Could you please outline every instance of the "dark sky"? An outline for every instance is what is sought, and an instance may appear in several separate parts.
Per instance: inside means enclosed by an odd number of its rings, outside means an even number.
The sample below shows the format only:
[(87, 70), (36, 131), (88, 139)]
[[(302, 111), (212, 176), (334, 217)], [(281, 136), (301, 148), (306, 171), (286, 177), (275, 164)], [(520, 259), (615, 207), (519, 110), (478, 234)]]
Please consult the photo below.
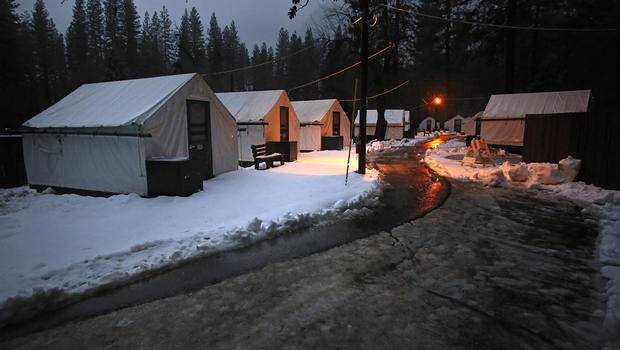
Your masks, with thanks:
[[(215, 12), (219, 23), (222, 28), (232, 20), (235, 20), (241, 39), (247, 46), (250, 51), (255, 43), (267, 42), (268, 45), (274, 45), (280, 26), (292, 33), (295, 29), (299, 34), (304, 33), (307, 26), (312, 26), (313, 22), (320, 22), (322, 15), (321, 7), (332, 0), (311, 0), (310, 5), (302, 10), (295, 19), (289, 20), (287, 14), (288, 9), (291, 5), (291, 0), (134, 0), (141, 18), (146, 10), (151, 14), (155, 10), (160, 10), (163, 4), (167, 7), (174, 22), (178, 25), (183, 12), (186, 7), (190, 9), (194, 5), (201, 15), (206, 32), (211, 13)], [(72, 9), (75, 0), (66, 0), (63, 4), (61, 0), (45, 0), (46, 6), (58, 29), (64, 33), (71, 20)], [(17, 0), (20, 5), (19, 12), (31, 11), (35, 0)]]

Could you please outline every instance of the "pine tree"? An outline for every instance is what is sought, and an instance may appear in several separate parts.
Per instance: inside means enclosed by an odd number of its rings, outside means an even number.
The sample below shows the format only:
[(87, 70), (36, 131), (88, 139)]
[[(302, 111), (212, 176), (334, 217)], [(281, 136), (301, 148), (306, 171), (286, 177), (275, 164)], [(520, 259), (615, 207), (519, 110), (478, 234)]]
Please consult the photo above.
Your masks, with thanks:
[(290, 40), (288, 31), (283, 28), (281, 28), (278, 35), (278, 40), (276, 44), (276, 51), (275, 58), (278, 60), (275, 64), (275, 75), (276, 83), (281, 86), (287, 83), (288, 71), (288, 62), (285, 58), (289, 53)]
[(121, 0), (104, 0), (105, 21), (104, 24), (104, 34), (105, 70), (105, 75), (108, 80), (117, 80), (126, 77), (126, 72), (124, 58), (124, 53), (122, 36), (120, 30)]
[(191, 45), (190, 48), (191, 54), (193, 58), (198, 72), (203, 73), (206, 69), (206, 53), (205, 48), (204, 29), (201, 21), (200, 16), (196, 8), (192, 7), (191, 11), (189, 16)]
[[(289, 56), (287, 60), (287, 72), (286, 87), (288, 88), (297, 86), (303, 83), (304, 73), (304, 61), (308, 58), (301, 54)], [(294, 32), (290, 37), (289, 50), (290, 53), (294, 53), (303, 49), (303, 43), (301, 37)], [(293, 98), (303, 98), (305, 89), (301, 89), (292, 92)], [(307, 89), (316, 89), (315, 87), (311, 86)]]
[(120, 13), (119, 25), (119, 29), (122, 39), (123, 56), (127, 71), (125, 73), (126, 77), (132, 77), (136, 76), (139, 68), (138, 45), (138, 39), (140, 27), (139, 16), (133, 0), (123, 0), (123, 1)]
[[(214, 12), (211, 17), (207, 38), (207, 46), (206, 50), (207, 54), (207, 65), (209, 73), (222, 71), (223, 62), (222, 53), (222, 33)], [(213, 89), (219, 91), (221, 83), (218, 75), (214, 76), (209, 76), (208, 81)]]
[(172, 29), (172, 22), (169, 15), (167, 8), (163, 6), (160, 12), (159, 23), (160, 26), (158, 35), (159, 41), (159, 46), (162, 57), (162, 62), (165, 73), (169, 73), (172, 69), (172, 65), (176, 58), (175, 50), (174, 45), (174, 37)]
[(179, 73), (195, 72), (196, 68), (194, 63), (194, 59), (191, 53), (191, 29), (188, 10), (186, 9), (181, 19), (181, 23), (178, 32), (177, 55), (177, 69)]
[[(248, 90), (249, 86), (249, 75), (247, 71), (242, 71), (236, 72), (235, 79), (235, 88), (239, 91), (243, 91)], [(248, 49), (244, 43), (240, 43), (237, 51), (238, 63), (240, 67), (244, 67), (250, 65), (250, 59)]]
[(85, 4), (85, 0), (76, 0), (73, 10), (73, 17), (67, 31), (67, 58), (69, 70), (73, 85), (80, 85), (88, 80), (88, 43), (87, 22)]
[[(222, 65), (222, 69), (227, 70), (234, 69), (242, 66), (242, 59), (240, 49), (240, 41), (234, 21), (232, 21), (231, 24), (226, 26), (222, 32), (222, 56), (223, 60)], [(239, 76), (242, 73), (236, 74), (238, 72), (228, 74), (229, 84), (225, 84), (227, 91), (235, 91), (235, 86), (238, 81), (235, 77), (235, 75)]]
[(87, 19), (88, 49), (87, 55), (90, 63), (88, 69), (90, 73), (88, 77), (88, 81), (98, 81), (103, 78), (104, 46), (105, 48), (104, 35), (104, 15), (101, 0), (88, 0), (86, 5)]
[(29, 105), (24, 99), (24, 94), (28, 86), (25, 80), (27, 70), (29, 67), (26, 62), (30, 55), (25, 49), (23, 45), (23, 40), (24, 35), (21, 30), (23, 26), (16, 12), (18, 5), (12, 0), (0, 0), (0, 50), (3, 54), (0, 55), (0, 65), (2, 68), (0, 71), (0, 103), (3, 107), (3, 116), (0, 120), (0, 129), (11, 127), (12, 128), (16, 127), (25, 119), (24, 112), (24, 105)]
[(53, 100), (53, 91), (51, 83), (52, 59), (51, 53), (52, 41), (51, 43), (52, 35), (50, 32), (50, 21), (48, 12), (44, 4), (43, 0), (37, 0), (34, 5), (32, 16), (31, 28), (32, 28), (34, 50), (33, 55), (35, 73), (40, 87), (42, 87), (43, 97), (40, 101), (43, 105), (50, 104)]

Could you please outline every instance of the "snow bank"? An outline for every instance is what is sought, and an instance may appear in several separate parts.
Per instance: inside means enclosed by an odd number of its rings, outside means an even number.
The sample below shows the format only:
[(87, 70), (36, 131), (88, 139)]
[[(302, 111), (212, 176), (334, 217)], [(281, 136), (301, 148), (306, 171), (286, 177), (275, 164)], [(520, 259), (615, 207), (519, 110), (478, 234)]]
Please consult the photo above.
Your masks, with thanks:
[(384, 152), (395, 148), (409, 146), (413, 146), (418, 143), (425, 141), (433, 136), (427, 136), (419, 135), (414, 138), (404, 138), (400, 140), (392, 140), (379, 141), (375, 140), (368, 143), (366, 148), (368, 153)]
[[(488, 185), (500, 185), (504, 184), (523, 185), (534, 187), (542, 185), (557, 185), (572, 182), (578, 173), (580, 166), (580, 161), (569, 156), (557, 164), (545, 163), (522, 163), (512, 164), (506, 161), (501, 165), (486, 165), (478, 164), (464, 165), (461, 160), (467, 153), (467, 148), (461, 139), (452, 139), (426, 151), (425, 162), (434, 170), (444, 176), (462, 180), (478, 181)], [(505, 152), (501, 152), (504, 156), (508, 156)]]
[(458, 160), (445, 158), (456, 155), (466, 155), (467, 149), (461, 141), (454, 139), (434, 149), (427, 150), (425, 160), (426, 164), (441, 175), (463, 181), (475, 181), (494, 186), (510, 186), (544, 190), (548, 194), (574, 201), (599, 217), (599, 259), (602, 265), (601, 274), (609, 279), (607, 287), (607, 308), (605, 326), (611, 333), (620, 329), (620, 191), (607, 190), (580, 182), (573, 182), (578, 173), (580, 166), (580, 161), (569, 156), (557, 164), (543, 163), (522, 163), (512, 164), (505, 162), (500, 166), (464, 165)]
[(329, 213), (341, 212), (378, 191), (378, 173), (371, 169), (363, 176), (351, 171), (348, 186), (344, 186), (347, 151), (326, 151), (301, 154), (297, 162), (266, 170), (242, 169), (221, 175), (204, 183), (204, 191), (185, 198), (173, 197), (142, 198), (136, 195), (118, 195), (107, 198), (98, 198), (74, 195), (57, 195), (50, 192), (37, 193), (25, 187), (0, 191), (0, 303), (12, 297), (27, 298), (34, 294), (61, 290), (67, 293), (81, 292), (104, 284), (122, 280), (147, 270), (179, 262), (190, 257), (229, 248), (262, 238)]

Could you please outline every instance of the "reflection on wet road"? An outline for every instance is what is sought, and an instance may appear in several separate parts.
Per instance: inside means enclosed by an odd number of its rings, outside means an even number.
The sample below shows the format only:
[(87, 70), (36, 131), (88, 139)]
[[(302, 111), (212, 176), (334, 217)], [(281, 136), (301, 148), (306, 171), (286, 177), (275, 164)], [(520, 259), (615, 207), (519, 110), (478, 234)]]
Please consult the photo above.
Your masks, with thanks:
[(440, 205), (449, 195), (449, 183), (434, 176), (419, 160), (428, 144), (383, 153), (379, 156), (370, 156), (370, 163), (384, 174), (384, 181), (389, 184), (380, 198), (378, 205), (373, 206), (372, 211), (360, 210), (361, 215), (343, 216), (328, 218), (329, 222), (307, 227), (296, 227), (295, 231), (285, 233), (280, 236), (242, 248), (195, 259), (183, 265), (166, 270), (132, 284), (109, 290), (103, 290), (95, 295), (63, 307), (40, 314), (34, 318), (0, 329), (0, 340), (55, 326), (76, 319), (90, 317), (126, 307), (195, 290), (230, 277), (251, 271), (272, 263), (305, 256), (390, 229), (402, 223), (415, 219)]

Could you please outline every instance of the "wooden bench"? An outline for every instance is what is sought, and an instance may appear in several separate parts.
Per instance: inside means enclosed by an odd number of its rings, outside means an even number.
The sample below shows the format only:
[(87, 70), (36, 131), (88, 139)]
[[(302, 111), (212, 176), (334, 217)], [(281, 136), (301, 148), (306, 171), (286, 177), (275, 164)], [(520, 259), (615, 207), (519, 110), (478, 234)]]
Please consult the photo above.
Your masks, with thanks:
[(269, 153), (267, 149), (267, 144), (261, 144), (259, 145), (252, 145), (251, 148), (254, 160), (254, 167), (258, 170), (261, 162), (264, 162), (266, 164), (266, 168), (268, 169), (273, 166), (274, 161), (279, 161), (282, 166), (284, 163), (284, 155), (280, 153)]

